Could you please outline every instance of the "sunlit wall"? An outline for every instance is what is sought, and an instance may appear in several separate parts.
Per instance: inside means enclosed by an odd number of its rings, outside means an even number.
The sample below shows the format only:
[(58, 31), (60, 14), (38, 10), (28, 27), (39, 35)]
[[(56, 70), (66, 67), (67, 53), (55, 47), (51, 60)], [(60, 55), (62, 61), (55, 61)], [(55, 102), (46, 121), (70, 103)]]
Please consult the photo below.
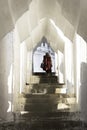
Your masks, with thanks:
[(76, 91), (77, 99), (77, 103), (80, 99), (80, 93), (81, 79), (81, 66), (82, 62), (85, 62), (86, 64), (87, 60), (86, 62), (87, 58), (86, 60), (87, 56), (87, 45), (85, 41), (84, 41), (82, 37), (80, 37), (77, 33), (76, 38), (76, 71), (77, 69), (76, 76)]

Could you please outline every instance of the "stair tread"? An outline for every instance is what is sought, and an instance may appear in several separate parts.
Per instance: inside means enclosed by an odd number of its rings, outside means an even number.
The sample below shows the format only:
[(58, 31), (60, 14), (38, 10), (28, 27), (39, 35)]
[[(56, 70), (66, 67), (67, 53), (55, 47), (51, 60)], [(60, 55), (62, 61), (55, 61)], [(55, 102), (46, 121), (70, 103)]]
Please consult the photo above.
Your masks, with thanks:
[(67, 98), (73, 98), (71, 97), (75, 98), (75, 95), (73, 94), (69, 95), (65, 93), (59, 93), (51, 94), (37, 93), (31, 93), (33, 94), (29, 93), (23, 93), (19, 94), (20, 99), (22, 97), (26, 97), (24, 98), (30, 97), (35, 98), (33, 97), (37, 98), (35, 97), (40, 98), (38, 97), (42, 98), (41, 97), (45, 98), (48, 97), (46, 98), (50, 97), (55, 96), (53, 97), (58, 97), (62, 98), (62, 96), (66, 97)]
[(55, 83), (51, 82), (53, 83), (47, 82), (49, 83), (45, 83), (41, 82), (43, 83), (39, 82), (41, 83), (26, 83), (26, 85), (61, 85), (62, 86), (66, 84), (64, 83), (59, 83), (57, 82)]
[(35, 112), (30, 112), (26, 114), (21, 114), (21, 118), (25, 119), (29, 119), (27, 118), (31, 119), (30, 118), (35, 120), (38, 121), (43, 122), (41, 121), (45, 122), (48, 121), (49, 122), (53, 121), (53, 122), (57, 121), (61, 122), (62, 121), (66, 122), (69, 121), (81, 121), (80, 118), (80, 113), (78, 112), (71, 112), (67, 111), (65, 112), (61, 111), (57, 111), (55, 112), (47, 112), (43, 113), (45, 112), (40, 113), (38, 112), (39, 113)]

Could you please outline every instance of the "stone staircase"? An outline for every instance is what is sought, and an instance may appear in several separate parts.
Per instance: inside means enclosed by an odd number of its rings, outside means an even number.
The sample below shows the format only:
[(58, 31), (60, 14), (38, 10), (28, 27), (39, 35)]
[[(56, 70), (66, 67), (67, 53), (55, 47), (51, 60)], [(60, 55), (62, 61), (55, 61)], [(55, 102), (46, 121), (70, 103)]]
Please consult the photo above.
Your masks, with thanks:
[(29, 84), (28, 82), (25, 89), (25, 93), (20, 94), (19, 97), (19, 105), (20, 103), (19, 111), (26, 112), (26, 111), (29, 112), (35, 112), (33, 111), (38, 112), (39, 110), (39, 113), (46, 112), (52, 111), (50, 112), (56, 111), (60, 109), (66, 110), (67, 108), (67, 110), (71, 108), (71, 106), (75, 104), (75, 99), (74, 95), (67, 95), (66, 90), (65, 84), (63, 82), (62, 84), (58, 83), (58, 81), (57, 76), (53, 75), (42, 75), (38, 76), (32, 76)]
[(31, 82), (26, 84), (25, 93), (20, 94), (19, 97), (19, 106), (17, 110), (14, 115), (14, 120), (17, 125), (17, 122), (20, 128), (20, 125), (23, 125), (23, 130), (27, 129), (25, 130), (64, 130), (83, 130), (83, 124), (81, 120), (80, 119), (80, 114), (79, 112), (75, 110), (76, 104), (75, 98), (73, 94), (71, 95), (67, 95), (66, 90), (65, 84), (59, 84), (56, 76), (52, 75), (42, 75), (39, 77), (31, 77)]

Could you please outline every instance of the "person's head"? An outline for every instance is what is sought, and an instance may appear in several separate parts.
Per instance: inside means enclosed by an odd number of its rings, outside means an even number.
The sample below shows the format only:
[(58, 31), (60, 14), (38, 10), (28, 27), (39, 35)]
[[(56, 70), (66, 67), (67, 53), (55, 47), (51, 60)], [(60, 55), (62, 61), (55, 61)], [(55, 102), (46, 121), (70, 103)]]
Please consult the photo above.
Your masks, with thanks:
[(49, 56), (49, 54), (50, 53), (46, 52), (46, 56)]

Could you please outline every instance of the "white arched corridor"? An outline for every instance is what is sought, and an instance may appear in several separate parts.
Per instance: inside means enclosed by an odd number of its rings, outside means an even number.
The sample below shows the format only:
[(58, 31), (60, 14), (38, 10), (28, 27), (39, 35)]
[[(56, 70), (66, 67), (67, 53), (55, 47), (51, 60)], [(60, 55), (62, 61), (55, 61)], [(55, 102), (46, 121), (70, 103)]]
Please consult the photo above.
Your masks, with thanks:
[[(0, 119), (2, 120), (4, 119), (11, 120), (15, 117), (13, 113), (17, 113), (21, 110), (23, 106), (22, 102), (24, 100), (20, 99), (20, 95), (24, 93), (32, 94), (31, 90), (33, 85), (31, 84), (39, 84), (41, 80), (39, 75), (35, 75), (33, 72), (33, 52), (36, 46), (38, 46), (43, 38), (44, 36), (47, 40), (48, 44), (53, 50), (55, 54), (55, 61), (54, 59), (55, 65), (55, 74), (52, 76), (56, 76), (59, 84), (64, 87), (61, 89), (55, 87), (55, 94), (60, 92), (64, 93), (72, 98), (70, 99), (66, 98), (69, 103), (73, 102), (70, 108), (70, 111), (81, 111), (82, 113), (81, 118), (87, 122), (87, 107), (83, 108), (86, 102), (86, 84), (87, 86), (86, 79), (87, 75), (86, 71), (87, 57), (87, 31), (86, 26), (87, 22), (83, 23), (86, 21), (86, 16), (84, 16), (84, 12), (87, 10), (86, 5), (86, 0), (81, 1), (77, 0), (67, 0), (66, 2), (62, 0), (33, 0), (17, 1), (12, 0), (4, 1), (0, 0), (0, 11), (1, 9), (0, 18), (0, 57), (0, 84), (1, 88), (0, 95), (1, 95), (0, 102)], [(68, 105), (59, 103), (59, 107), (63, 106), (62, 109)], [(46, 86), (43, 92), (46, 94)], [(68, 3), (70, 5), (67, 7)], [(49, 83), (48, 86), (49, 88)], [(4, 101), (4, 106), (3, 104)]]

